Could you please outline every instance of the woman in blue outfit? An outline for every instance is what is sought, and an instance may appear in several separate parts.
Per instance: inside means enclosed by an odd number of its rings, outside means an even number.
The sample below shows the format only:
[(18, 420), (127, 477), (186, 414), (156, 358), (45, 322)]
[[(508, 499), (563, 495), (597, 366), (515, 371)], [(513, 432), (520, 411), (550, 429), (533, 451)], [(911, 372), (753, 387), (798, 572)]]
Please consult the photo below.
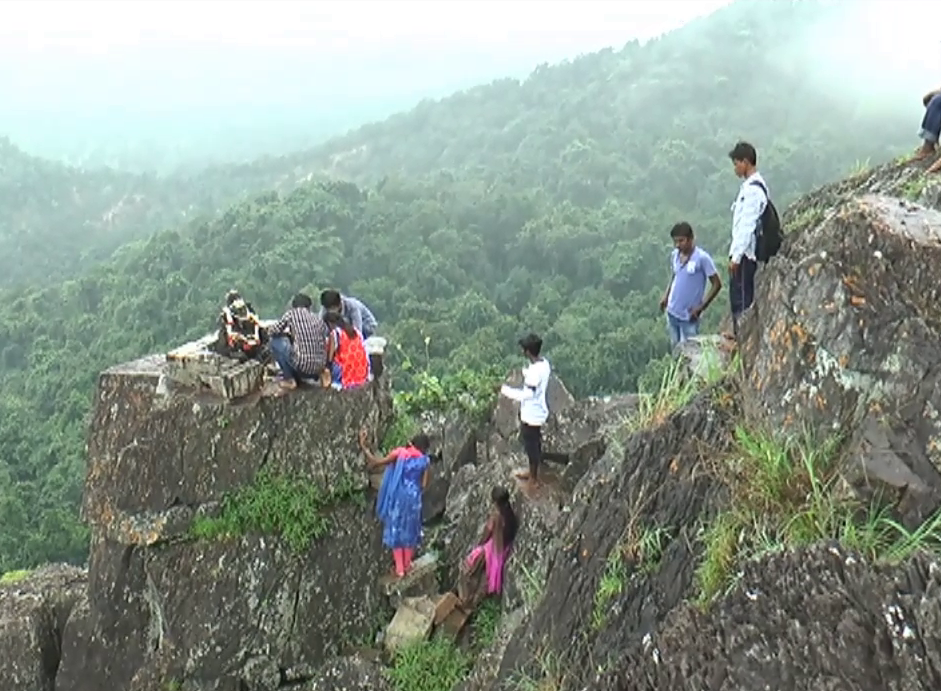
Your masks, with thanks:
[(394, 572), (397, 578), (403, 577), (411, 567), (415, 553), (421, 542), (422, 534), (422, 492), (429, 482), (430, 442), (426, 434), (417, 434), (407, 446), (395, 448), (383, 457), (376, 456), (367, 446), (368, 433), (364, 428), (360, 433), (360, 445), (370, 468), (386, 467), (381, 484), (377, 505), (377, 515), (383, 526), (383, 544), (392, 550), (395, 565)]

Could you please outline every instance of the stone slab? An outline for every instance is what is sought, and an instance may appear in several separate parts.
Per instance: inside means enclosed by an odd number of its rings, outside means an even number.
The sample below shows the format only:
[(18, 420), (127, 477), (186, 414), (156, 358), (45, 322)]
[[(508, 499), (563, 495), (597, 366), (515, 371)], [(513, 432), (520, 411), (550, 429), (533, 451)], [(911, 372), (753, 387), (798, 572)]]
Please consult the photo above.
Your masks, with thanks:
[(406, 598), (398, 608), (386, 631), (384, 641), (387, 652), (393, 653), (405, 646), (427, 639), (431, 633), (436, 612), (435, 604), (430, 597), (426, 596), (412, 598)]
[(384, 577), (382, 583), (385, 593), (393, 607), (397, 607), (403, 602), (413, 597), (428, 596), (436, 596), (438, 591), (437, 574), (438, 559), (434, 552), (429, 552), (415, 559), (409, 572), (403, 578), (394, 578)]
[(447, 592), (440, 597), (437, 602), (434, 621), (434, 625), (437, 627), (447, 618), (458, 605), (460, 601), (456, 594), (452, 592)]
[(452, 640), (457, 640), (464, 628), (470, 616), (469, 614), (459, 607), (455, 607), (448, 614), (436, 627), (440, 634)]
[(222, 398), (229, 400), (243, 397), (260, 389), (264, 382), (265, 366), (257, 361), (240, 362), (213, 352), (209, 348), (216, 339), (216, 334), (211, 334), (183, 345), (167, 353), (166, 358), (167, 377), (171, 380), (186, 387), (206, 388)]

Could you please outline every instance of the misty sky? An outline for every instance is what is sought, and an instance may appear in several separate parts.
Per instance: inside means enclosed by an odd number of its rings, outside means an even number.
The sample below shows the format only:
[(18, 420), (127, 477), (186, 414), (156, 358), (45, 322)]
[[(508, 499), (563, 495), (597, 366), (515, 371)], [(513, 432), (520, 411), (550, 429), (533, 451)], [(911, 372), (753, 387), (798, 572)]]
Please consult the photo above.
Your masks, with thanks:
[[(241, 0), (165, 1), (139, 0), (5, 0), (0, 3), (0, 80), (5, 102), (28, 108), (51, 108), (74, 99), (100, 104), (158, 107), (181, 101), (238, 103), (258, 97), (260, 91), (282, 102), (301, 100), (310, 93), (357, 99), (397, 91), (422, 92), (502, 76), (508, 71), (525, 74), (536, 65), (658, 34), (726, 4), (728, 0), (613, 1), (569, 0), (468, 1), (464, 0)], [(298, 74), (300, 66), (312, 79), (285, 85), (276, 78), (277, 73)]]
[[(656, 36), (728, 4), (727, 0), (4, 0), (0, 1), (0, 133), (40, 155), (57, 155), (79, 140), (113, 143), (122, 138), (153, 137), (150, 147), (177, 141), (184, 131), (203, 140), (223, 122), (231, 129), (217, 135), (229, 141), (250, 130), (264, 135), (274, 129), (331, 132), (413, 106), (422, 96), (436, 97), (502, 76), (525, 77), (536, 65)], [(935, 31), (941, 20), (941, 2), (929, 0), (837, 0), (864, 9), (854, 23), (832, 27), (791, 49), (811, 80), (881, 104), (911, 99), (915, 105), (921, 92), (941, 85), (941, 38)]]

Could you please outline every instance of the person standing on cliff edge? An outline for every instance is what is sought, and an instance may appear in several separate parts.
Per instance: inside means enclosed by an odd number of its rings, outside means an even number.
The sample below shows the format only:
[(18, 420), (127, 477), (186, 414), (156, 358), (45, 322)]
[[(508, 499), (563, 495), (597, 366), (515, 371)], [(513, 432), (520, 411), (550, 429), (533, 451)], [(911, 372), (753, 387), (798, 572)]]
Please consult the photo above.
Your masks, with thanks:
[(730, 302), (734, 336), (738, 338), (738, 323), (741, 316), (753, 304), (757, 266), (756, 247), (758, 225), (771, 196), (765, 181), (757, 169), (757, 152), (751, 144), (742, 141), (737, 143), (729, 153), (736, 176), (743, 179), (738, 194), (731, 207), (732, 215), (732, 224), (728, 266)]
[[(665, 312), (672, 348), (698, 334), (701, 316), (721, 290), (722, 284), (712, 258), (707, 252), (696, 245), (692, 227), (688, 222), (682, 221), (674, 225), (670, 233), (674, 246), (670, 259), (672, 276), (660, 302), (660, 311)], [(708, 296), (705, 291), (707, 283), (711, 286)]]
[(521, 480), (530, 482), (533, 488), (538, 487), (538, 473), (542, 460), (542, 428), (548, 418), (549, 413), (546, 395), (551, 372), (550, 363), (541, 355), (542, 339), (537, 335), (532, 333), (519, 340), (519, 345), (529, 364), (523, 368), (523, 387), (518, 389), (503, 384), (500, 389), (500, 394), (520, 403), (520, 434), (529, 465), (529, 470), (516, 472), (516, 477)]

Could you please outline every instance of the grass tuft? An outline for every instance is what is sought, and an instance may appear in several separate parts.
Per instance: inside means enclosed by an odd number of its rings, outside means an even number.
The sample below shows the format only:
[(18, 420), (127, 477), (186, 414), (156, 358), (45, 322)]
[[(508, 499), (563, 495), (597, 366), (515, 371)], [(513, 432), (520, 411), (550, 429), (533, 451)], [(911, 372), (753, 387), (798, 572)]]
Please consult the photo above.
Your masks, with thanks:
[(439, 637), (406, 646), (398, 650), (393, 657), (392, 664), (386, 671), (386, 676), (394, 691), (452, 691), (465, 677), (472, 666), (472, 657), (449, 640)]
[(224, 539), (254, 533), (279, 535), (295, 553), (306, 553), (314, 541), (324, 536), (329, 528), (329, 510), (336, 504), (358, 496), (362, 493), (351, 479), (345, 480), (330, 494), (307, 479), (261, 472), (252, 483), (224, 496), (220, 513), (215, 517), (202, 516), (195, 519), (190, 529), (191, 536), (197, 539)]
[(11, 570), (0, 575), (0, 585), (10, 585), (21, 581), (27, 578), (32, 572), (31, 570)]
[(702, 390), (720, 381), (738, 365), (738, 358), (733, 358), (728, 367), (723, 367), (718, 350), (702, 344), (704, 349), (696, 372), (692, 375), (684, 358), (673, 358), (664, 365), (659, 381), (651, 391), (646, 390), (642, 381), (639, 385), (639, 396), (637, 410), (625, 420), (625, 431), (632, 433), (661, 424), (673, 413), (687, 404)]
[(912, 533), (893, 519), (887, 509), (876, 504), (866, 506), (842, 487), (838, 461), (839, 439), (818, 443), (806, 436), (796, 439), (782, 439), (771, 435), (759, 434), (740, 427), (735, 431), (736, 449), (729, 457), (717, 462), (715, 472), (729, 486), (731, 508), (719, 514), (703, 531), (704, 556), (696, 571), (699, 604), (706, 605), (732, 585), (743, 562), (777, 551), (833, 539), (871, 559), (896, 563), (923, 549), (938, 551), (941, 546), (941, 512)]

